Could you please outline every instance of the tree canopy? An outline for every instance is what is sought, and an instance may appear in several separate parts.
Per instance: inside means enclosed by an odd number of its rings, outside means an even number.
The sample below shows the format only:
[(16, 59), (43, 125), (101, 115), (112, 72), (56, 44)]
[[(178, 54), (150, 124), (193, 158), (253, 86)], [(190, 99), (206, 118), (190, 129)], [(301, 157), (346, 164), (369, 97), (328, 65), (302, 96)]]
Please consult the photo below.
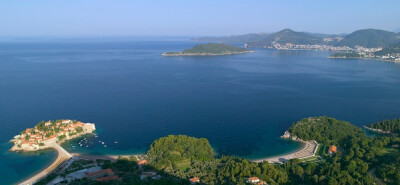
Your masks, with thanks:
[(295, 123), (289, 128), (289, 132), (294, 135), (304, 140), (315, 140), (320, 143), (327, 144), (337, 144), (341, 140), (350, 136), (361, 137), (365, 137), (365, 133), (359, 128), (345, 121), (341, 121), (330, 117), (323, 116), (321, 117), (312, 117), (303, 119)]
[(369, 125), (370, 128), (379, 129), (385, 131), (389, 131), (393, 133), (400, 133), (400, 118), (396, 119), (390, 120), (384, 120), (379, 122), (373, 123)]
[(159, 169), (168, 168), (176, 168), (180, 165), (184, 165), (185, 162), (194, 161), (210, 161), (214, 159), (215, 154), (213, 149), (206, 138), (200, 138), (200, 139), (183, 135), (168, 135), (170, 136), (160, 138), (152, 143), (147, 153), (149, 160), (153, 163), (155, 167)]

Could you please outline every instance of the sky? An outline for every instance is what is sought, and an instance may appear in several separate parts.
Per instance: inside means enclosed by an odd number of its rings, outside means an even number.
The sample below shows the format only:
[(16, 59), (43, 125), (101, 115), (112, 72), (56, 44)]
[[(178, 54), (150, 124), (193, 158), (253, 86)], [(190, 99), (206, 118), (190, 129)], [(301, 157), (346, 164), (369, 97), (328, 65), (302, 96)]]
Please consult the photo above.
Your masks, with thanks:
[(323, 0), (207, 0), (144, 0), (140, 1), (132, 0), (0, 0), (0, 36), (114, 36), (139, 35), (176, 36), (235, 35), (248, 33), (275, 32), (286, 28), (290, 28), (296, 31), (303, 31), (321, 33), (350, 33), (359, 29), (371, 28), (382, 29), (390, 31), (399, 30), (400, 26), (400, 0), (337, 0), (333, 1)]

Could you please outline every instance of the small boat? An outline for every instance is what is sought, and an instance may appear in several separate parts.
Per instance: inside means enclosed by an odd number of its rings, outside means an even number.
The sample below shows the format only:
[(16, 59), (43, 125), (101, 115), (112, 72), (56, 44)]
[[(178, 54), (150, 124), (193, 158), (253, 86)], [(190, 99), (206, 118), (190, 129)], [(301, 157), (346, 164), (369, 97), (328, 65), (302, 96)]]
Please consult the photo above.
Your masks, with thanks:
[(107, 145), (104, 145), (104, 147), (107, 147)]
[(82, 144), (79, 145), (82, 146)]
[(101, 143), (104, 144), (104, 142)]
[(116, 141), (113, 143), (117, 144), (119, 142)]
[(88, 146), (89, 145), (86, 145), (86, 149)]

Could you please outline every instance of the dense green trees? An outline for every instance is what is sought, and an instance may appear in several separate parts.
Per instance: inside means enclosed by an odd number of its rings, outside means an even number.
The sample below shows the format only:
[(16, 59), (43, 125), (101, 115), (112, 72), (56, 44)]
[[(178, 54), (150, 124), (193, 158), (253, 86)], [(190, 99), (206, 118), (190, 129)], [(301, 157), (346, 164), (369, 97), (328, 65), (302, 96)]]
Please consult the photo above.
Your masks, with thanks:
[(157, 169), (170, 168), (185, 168), (192, 161), (210, 161), (214, 159), (215, 154), (213, 149), (209, 143), (208, 140), (203, 138), (199, 139), (182, 135), (168, 135), (170, 136), (159, 138), (161, 139), (156, 140), (151, 144), (150, 148), (147, 153), (149, 160)]
[(168, 55), (179, 54), (186, 54), (184, 55), (192, 54), (218, 54), (235, 53), (246, 52), (249, 50), (239, 47), (233, 46), (228, 44), (216, 43), (210, 43), (206, 44), (198, 44), (194, 46), (194, 47), (190, 49), (186, 49), (182, 52), (168, 52), (164, 54)]
[(399, 42), (400, 42), (399, 35), (399, 34), (392, 32), (382, 30), (372, 29), (365, 29), (361, 30), (358, 30), (348, 35), (337, 44), (340, 46), (346, 46), (353, 47), (353, 48), (358, 45), (359, 46), (370, 48), (384, 47), (388, 47)]
[(335, 58), (360, 58), (361, 56), (361, 55), (355, 52), (339, 52), (341, 53), (336, 53), (330, 56), (330, 57)]
[(209, 43), (207, 44), (198, 44), (193, 47), (194, 48), (184, 50), (183, 53), (211, 53), (216, 54), (230, 52), (240, 52), (247, 51), (247, 49), (242, 48), (226, 44), (218, 43)]
[(338, 144), (338, 142), (350, 136), (361, 137), (365, 137), (365, 133), (359, 128), (353, 125), (348, 122), (338, 120), (328, 117), (325, 116), (321, 117), (316, 117), (306, 118), (299, 121), (295, 123), (290, 127), (289, 132), (294, 135), (299, 137), (304, 140), (315, 140), (320, 143), (327, 144)]
[(369, 125), (370, 128), (379, 129), (384, 131), (388, 131), (394, 133), (400, 133), (400, 119), (394, 119), (392, 120), (386, 120), (374, 123)]
[[(216, 157), (214, 152), (207, 139), (201, 139), (180, 135), (172, 135), (155, 140), (151, 145), (147, 155), (150, 164), (142, 169), (155, 171), (163, 177), (159, 180), (149, 179), (145, 181), (140, 180), (140, 171), (135, 160), (119, 160), (115, 162), (104, 162), (103, 168), (111, 168), (122, 178), (122, 182), (109, 182), (114, 184), (189, 184), (188, 179), (192, 177), (200, 177), (201, 183), (213, 185), (220, 184), (232, 184), (245, 185), (248, 177), (255, 176), (271, 185), (295, 185), (299, 184), (316, 185), (367, 185), (374, 184), (373, 171), (376, 170), (375, 175), (387, 184), (400, 185), (400, 138), (393, 136), (366, 137), (362, 130), (346, 122), (327, 117), (314, 117), (300, 120), (292, 125), (289, 131), (304, 140), (314, 139), (325, 144), (336, 144), (339, 148), (337, 154), (332, 156), (322, 156), (322, 160), (315, 162), (306, 162), (299, 159), (293, 159), (284, 164), (256, 163), (244, 158), (233, 156), (224, 156)], [(74, 180), (72, 184), (96, 184), (96, 182), (86, 179)]]
[(77, 133), (79, 133), (83, 132), (83, 128), (81, 127), (77, 127), (76, 130)]

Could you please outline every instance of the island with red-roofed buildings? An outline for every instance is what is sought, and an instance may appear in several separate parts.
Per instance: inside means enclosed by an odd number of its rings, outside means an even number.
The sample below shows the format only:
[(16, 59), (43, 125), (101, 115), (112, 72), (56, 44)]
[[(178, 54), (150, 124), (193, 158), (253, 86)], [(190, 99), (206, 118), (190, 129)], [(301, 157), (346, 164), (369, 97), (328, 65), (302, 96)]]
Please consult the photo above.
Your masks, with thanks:
[(26, 129), (19, 134), (15, 136), (10, 142), (14, 143), (14, 146), (9, 151), (35, 151), (52, 147), (56, 144), (59, 144), (70, 139), (76, 138), (81, 136), (85, 134), (92, 133), (95, 129), (95, 125), (92, 123), (84, 123), (80, 121), (65, 119), (64, 120), (46, 121), (48, 122), (43, 121), (39, 122), (34, 128), (30, 128)]

